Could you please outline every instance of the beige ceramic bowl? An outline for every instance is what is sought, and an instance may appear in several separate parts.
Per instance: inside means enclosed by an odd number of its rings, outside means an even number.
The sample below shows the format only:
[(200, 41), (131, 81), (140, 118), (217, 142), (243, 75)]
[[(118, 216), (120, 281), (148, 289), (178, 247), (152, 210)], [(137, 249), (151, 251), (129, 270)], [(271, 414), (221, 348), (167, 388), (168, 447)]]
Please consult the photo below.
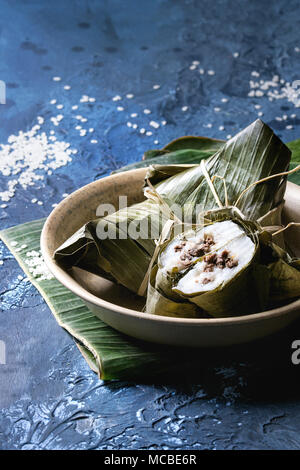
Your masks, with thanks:
[[(52, 256), (55, 250), (80, 227), (95, 217), (96, 209), (100, 203), (109, 203), (117, 205), (119, 195), (127, 195), (129, 205), (143, 200), (142, 185), (146, 169), (139, 169), (110, 176), (87, 185), (76, 191), (60, 203), (49, 216), (44, 226), (41, 238), (41, 249), (46, 262), (50, 270), (58, 280), (75, 294), (84, 300), (87, 306), (103, 321), (117, 330), (139, 339), (165, 344), (201, 347), (230, 345), (249, 341), (260, 338), (277, 331), (289, 324), (300, 314), (300, 299), (293, 302), (283, 307), (250, 315), (231, 318), (211, 319), (182, 319), (158, 316), (141, 312), (144, 304), (143, 299), (133, 295), (126, 289), (79, 269), (74, 269), (67, 274), (54, 260)], [(288, 182), (286, 194), (286, 201), (284, 211), (284, 222), (292, 220), (300, 222), (300, 187)], [(287, 242), (296, 255), (300, 256), (299, 228), (294, 227), (286, 232)]]

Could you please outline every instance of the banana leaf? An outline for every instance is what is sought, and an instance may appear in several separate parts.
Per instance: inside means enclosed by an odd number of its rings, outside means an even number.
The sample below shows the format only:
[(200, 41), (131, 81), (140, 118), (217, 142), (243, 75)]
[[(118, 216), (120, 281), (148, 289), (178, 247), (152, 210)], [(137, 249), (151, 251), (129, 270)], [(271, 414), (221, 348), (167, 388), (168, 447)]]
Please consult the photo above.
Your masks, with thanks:
[(203, 159), (207, 159), (219, 150), (224, 145), (225, 141), (204, 137), (186, 136), (177, 139), (169, 143), (162, 149), (156, 149), (147, 151), (144, 153), (142, 161), (133, 163), (114, 171), (113, 174), (116, 173), (149, 166), (153, 164), (167, 165), (180, 163), (183, 164), (188, 164), (193, 163), (198, 164)]
[(292, 151), (292, 156), (291, 161), (294, 162), (300, 162), (300, 139), (298, 139), (287, 143), (288, 148)]
[[(86, 307), (82, 300), (66, 288), (54, 278), (44, 279), (40, 276), (34, 276), (30, 270), (27, 253), (33, 251), (40, 252), (40, 239), (42, 228), (46, 219), (40, 219), (4, 230), (0, 232), (0, 239), (5, 243), (16, 259), (30, 281), (38, 290), (45, 300), (59, 325), (67, 331), (74, 339), (83, 356), (91, 368), (102, 380), (121, 379), (131, 380), (140, 377), (150, 377), (179, 366), (187, 359), (182, 352), (176, 353), (175, 349), (168, 347), (154, 345), (136, 340), (120, 333), (105, 324)], [(21, 246), (27, 245), (19, 251), (15, 251)], [(12, 242), (18, 242), (18, 246), (13, 246)], [(50, 274), (44, 266), (43, 272)]]
[(296, 298), (300, 296), (300, 259), (292, 258), (289, 253), (273, 242), (274, 238), (269, 239), (269, 234), (264, 233), (260, 235), (261, 245), (261, 254), (262, 262), (267, 268), (269, 272), (270, 289), (269, 296), (269, 306), (275, 306)]
[(223, 140), (206, 137), (200, 136), (184, 136), (176, 139), (167, 144), (162, 150), (171, 152), (187, 148), (192, 149), (196, 149), (206, 151), (216, 151), (223, 147), (225, 141)]
[[(55, 257), (66, 269), (75, 265), (87, 269), (83, 248), (93, 240), (97, 247), (95, 265), (116, 281), (136, 293), (147, 271), (155, 246), (154, 239), (158, 239), (165, 220), (157, 203), (150, 199), (102, 218), (93, 220), (81, 229), (81, 251), (78, 247), (78, 239), (74, 245), (72, 238), (56, 251)], [(263, 121), (257, 120), (223, 145), (219, 151), (206, 160), (206, 168), (210, 176), (219, 175), (226, 183), (229, 203), (233, 204), (241, 192), (254, 182), (267, 176), (285, 171), (289, 164), (291, 152)], [(190, 221), (195, 221), (199, 210), (208, 210), (218, 207), (206, 180), (201, 165), (192, 166), (162, 180), (155, 187), (156, 191), (167, 203), (184, 209), (182, 217), (190, 217)], [(241, 201), (239, 207), (247, 218), (255, 220), (264, 215), (283, 201), (286, 179), (280, 177), (253, 187)], [(215, 186), (220, 198), (224, 201), (224, 190), (223, 181), (217, 180)], [(117, 235), (114, 239), (99, 237), (99, 233), (104, 234), (109, 228)], [(156, 181), (159, 168), (155, 167), (156, 171), (148, 174), (150, 181)], [(130, 228), (139, 229), (140, 233), (136, 238), (130, 235)], [(128, 230), (129, 236), (124, 238)]]
[[(160, 150), (158, 149), (150, 150), (145, 152), (142, 160), (122, 167), (112, 172), (112, 174), (137, 168), (145, 167), (149, 165), (158, 164), (158, 165), (185, 164), (198, 164), (198, 154), (190, 153), (188, 148), (186, 152), (174, 152), (177, 146), (176, 142), (185, 138), (180, 138), (163, 147), (165, 148)], [(292, 155), (290, 169), (294, 168), (300, 164), (300, 139), (297, 139), (286, 144), (288, 148), (292, 151)], [(207, 158), (212, 155), (221, 148), (225, 141), (212, 139), (205, 137), (192, 137), (196, 139), (203, 139), (207, 141), (213, 140), (214, 144), (212, 143), (210, 148), (203, 147), (196, 148), (205, 152), (211, 153), (211, 155), (207, 155)], [(299, 174), (293, 174), (288, 177), (289, 180), (299, 184), (300, 182), (300, 178)], [(193, 143), (190, 143), (191, 149), (195, 148)], [(175, 148), (172, 148), (173, 142), (175, 142)], [(161, 160), (155, 158), (164, 156)], [(184, 150), (181, 146), (177, 150)], [(187, 137), (187, 139), (191, 139), (191, 137)]]
[[(297, 139), (287, 144), (288, 148), (292, 151), (292, 156), (290, 165), (290, 169), (294, 169), (296, 166), (300, 165), (300, 139)], [(300, 184), (300, 175), (299, 173), (295, 173), (291, 175), (290, 174), (288, 179), (292, 182), (296, 184)]]
[(269, 265), (270, 277), (270, 296), (272, 301), (274, 302), (291, 300), (300, 296), (300, 271), (282, 259), (279, 260)]
[(146, 308), (147, 313), (152, 313), (165, 316), (184, 318), (193, 318), (201, 317), (200, 310), (196, 305), (189, 302), (185, 302), (183, 299), (176, 301), (174, 301), (169, 298), (163, 293), (155, 287), (155, 282), (157, 271), (157, 266), (155, 266), (152, 271), (149, 280)]
[(218, 149), (207, 150), (187, 149), (177, 150), (173, 152), (164, 152), (158, 156), (153, 157), (152, 152), (147, 159), (127, 165), (126, 166), (112, 172), (112, 174), (135, 169), (139, 168), (143, 168), (147, 167), (151, 165), (165, 165), (181, 163), (182, 164), (198, 164), (202, 159), (206, 159), (214, 155)]

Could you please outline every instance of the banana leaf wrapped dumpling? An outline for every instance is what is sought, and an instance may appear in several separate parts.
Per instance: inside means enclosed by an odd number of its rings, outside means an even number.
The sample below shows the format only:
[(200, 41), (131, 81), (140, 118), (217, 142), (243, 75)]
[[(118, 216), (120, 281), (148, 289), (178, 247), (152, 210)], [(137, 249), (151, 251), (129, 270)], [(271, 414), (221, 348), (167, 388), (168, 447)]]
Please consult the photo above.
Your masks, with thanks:
[[(157, 262), (151, 273), (151, 284), (155, 286), (156, 290), (171, 301), (175, 310), (174, 303), (183, 301), (193, 303), (199, 307), (198, 315), (203, 316), (203, 312), (213, 317), (225, 317), (255, 313), (281, 305), (300, 296), (300, 260), (292, 258), (286, 250), (281, 248), (273, 241), (274, 237), (257, 223), (245, 219), (238, 209), (229, 207), (205, 214), (212, 220), (203, 226), (191, 228), (175, 236), (171, 234), (169, 240), (161, 246)], [(162, 315), (167, 303), (165, 298), (163, 304), (156, 304), (152, 286), (147, 295), (147, 312)], [(180, 311), (178, 307), (176, 317)]]
[(173, 289), (182, 296), (187, 298), (194, 303), (213, 316), (226, 316), (241, 312), (248, 313), (255, 311), (256, 306), (256, 299), (253, 299), (253, 289), (250, 269), (256, 253), (257, 245), (244, 233), (229, 241), (222, 247), (206, 255), (191, 268), (178, 282)]
[[(146, 200), (103, 217), (99, 217), (86, 223), (77, 233), (56, 250), (54, 257), (66, 270), (75, 266), (114, 280), (135, 293), (139, 292), (140, 284), (146, 273), (155, 249), (155, 240), (159, 238), (164, 222), (159, 205), (152, 200)], [(258, 119), (219, 148), (217, 152), (206, 160), (206, 169), (210, 176), (219, 175), (223, 180), (218, 179), (214, 185), (222, 201), (224, 196), (223, 181), (226, 182), (228, 199), (231, 205), (241, 193), (254, 182), (270, 175), (284, 171), (289, 165), (291, 152), (272, 131), (268, 126)], [(183, 168), (179, 165), (178, 169), (174, 167), (161, 169), (153, 174), (146, 176), (161, 198), (170, 206), (176, 205), (183, 209), (182, 217), (196, 223), (199, 209), (205, 211), (218, 207), (215, 199), (208, 187), (201, 165), (193, 165)], [(239, 206), (247, 218), (256, 220), (272, 210), (276, 210), (282, 203), (287, 178), (281, 177), (253, 188)], [(112, 229), (114, 237), (103, 237), (98, 235), (108, 232), (108, 228)], [(139, 228), (140, 234), (136, 237), (131, 235), (131, 227)]]
[[(173, 239), (163, 247), (158, 259), (155, 287), (173, 301), (188, 301), (195, 304), (211, 316), (219, 317), (250, 313), (262, 309), (268, 292), (268, 272), (264, 270), (265, 282), (256, 283), (254, 274), (259, 266), (259, 239), (257, 235), (257, 228), (255, 224), (232, 216), (232, 209), (213, 212), (215, 217), (219, 213), (223, 216), (227, 211), (226, 220), (213, 222), (198, 229), (185, 231)], [(153, 296), (148, 293), (147, 304), (147, 312), (152, 313), (158, 313), (158, 307), (155, 303)]]

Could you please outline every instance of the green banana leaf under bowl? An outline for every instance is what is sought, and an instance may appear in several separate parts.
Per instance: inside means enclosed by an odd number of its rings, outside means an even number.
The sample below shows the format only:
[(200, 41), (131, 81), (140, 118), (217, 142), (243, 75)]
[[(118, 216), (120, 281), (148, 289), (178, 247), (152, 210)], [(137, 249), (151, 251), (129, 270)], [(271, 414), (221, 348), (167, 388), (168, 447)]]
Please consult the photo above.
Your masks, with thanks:
[[(53, 258), (54, 251), (61, 245), (77, 230), (90, 220), (95, 218), (98, 204), (109, 203), (117, 207), (119, 195), (127, 195), (129, 205), (139, 202), (144, 199), (142, 188), (147, 169), (143, 168), (109, 176), (89, 184), (76, 191), (61, 202), (50, 214), (43, 228), (41, 239), (41, 248), (46, 264), (54, 276), (66, 287), (83, 300), (91, 311), (107, 324), (119, 331), (135, 338), (156, 343), (180, 346), (205, 347), (231, 345), (251, 341), (271, 334), (286, 326), (300, 316), (300, 299), (278, 308), (249, 315), (243, 315), (225, 318), (176, 318), (150, 314), (143, 312), (145, 299), (133, 294), (125, 288), (79, 268), (73, 268), (69, 271), (63, 270)], [(283, 214), (283, 224), (291, 221), (300, 222), (300, 187), (288, 182), (285, 197), (285, 204)], [(286, 241), (295, 256), (300, 256), (300, 227), (293, 227), (285, 232)]]

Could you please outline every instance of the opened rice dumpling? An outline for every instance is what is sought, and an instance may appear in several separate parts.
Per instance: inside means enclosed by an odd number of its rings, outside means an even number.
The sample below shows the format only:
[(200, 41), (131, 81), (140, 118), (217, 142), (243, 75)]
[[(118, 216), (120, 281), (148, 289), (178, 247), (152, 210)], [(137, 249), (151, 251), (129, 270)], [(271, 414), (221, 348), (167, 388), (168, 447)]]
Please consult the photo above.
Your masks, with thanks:
[[(171, 231), (169, 240), (160, 246), (157, 263), (151, 270), (151, 286), (148, 290), (146, 308), (147, 312), (162, 315), (164, 310), (168, 310), (168, 298), (174, 312), (178, 303), (176, 316), (179, 316), (181, 302), (191, 302), (199, 307), (198, 316), (225, 317), (254, 313), (267, 309), (300, 296), (300, 261), (292, 258), (288, 253), (273, 242), (272, 235), (264, 230), (259, 224), (248, 220), (234, 207), (228, 208), (212, 211), (205, 214), (205, 224), (184, 230), (177, 237)], [(164, 302), (159, 304), (155, 300), (154, 289), (164, 298)]]
[[(233, 209), (223, 210), (212, 212), (214, 218), (220, 214), (224, 220), (220, 221), (213, 221), (201, 227), (181, 233), (162, 247), (158, 260), (155, 286), (160, 292), (173, 301), (189, 301), (195, 304), (208, 314), (217, 317), (233, 315), (243, 311), (243, 313), (251, 313), (261, 308), (260, 301), (264, 296), (256, 292), (256, 287), (253, 282), (252, 266), (258, 262), (259, 242), (257, 232), (258, 226), (241, 218)], [(158, 309), (153, 298), (148, 291), (147, 302), (147, 311), (151, 313), (157, 313)], [(257, 287), (266, 289), (268, 284)]]

